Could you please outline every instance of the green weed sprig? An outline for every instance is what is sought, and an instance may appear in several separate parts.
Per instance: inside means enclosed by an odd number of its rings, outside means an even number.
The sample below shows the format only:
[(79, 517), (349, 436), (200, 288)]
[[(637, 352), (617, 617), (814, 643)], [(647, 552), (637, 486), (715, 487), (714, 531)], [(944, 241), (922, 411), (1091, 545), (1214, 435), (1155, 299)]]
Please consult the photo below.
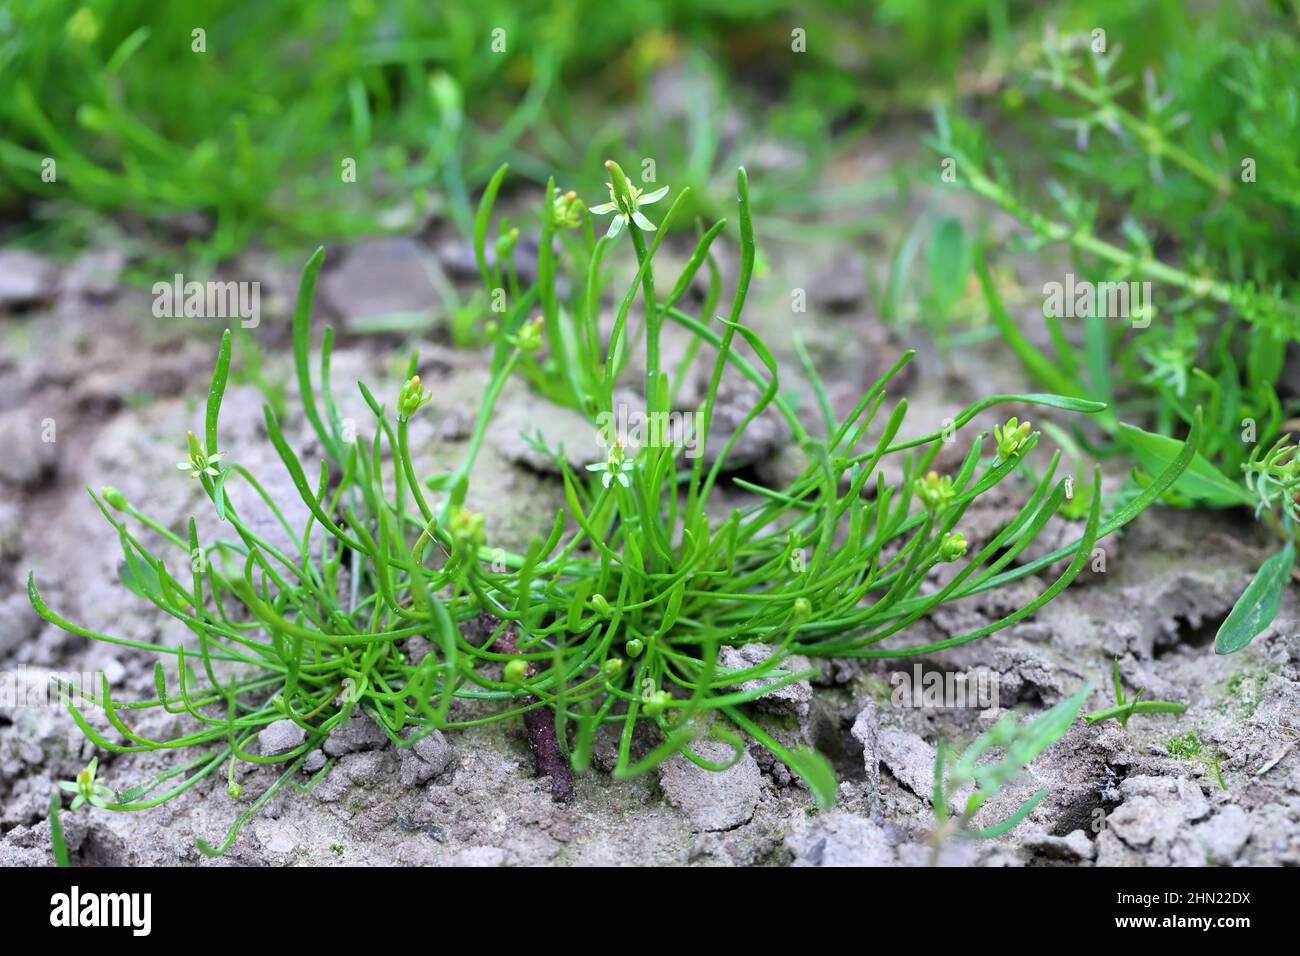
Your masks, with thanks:
[(1114, 658), (1113, 667), (1113, 682), (1116, 705), (1110, 708), (1086, 714), (1084, 718), (1089, 724), (1112, 718), (1117, 719), (1121, 726), (1126, 727), (1129, 720), (1135, 713), (1183, 713), (1186, 709), (1185, 705), (1169, 701), (1142, 701), (1145, 690), (1140, 688), (1132, 699), (1127, 699), (1121, 683), (1118, 666), (1118, 658)]
[[(1064, 735), (1078, 714), (1089, 688), (1086, 684), (1076, 695), (1061, 702), (1030, 721), (1024, 721), (1015, 713), (1006, 714), (992, 727), (974, 741), (951, 763), (945, 741), (938, 742), (934, 776), (933, 807), (937, 826), (931, 837), (935, 860), (943, 841), (954, 836), (966, 838), (990, 838), (1003, 835), (1018, 826), (1047, 795), (1047, 788), (1040, 788), (1016, 810), (1000, 822), (978, 830), (971, 830), (970, 825), (979, 810), (1002, 789), (1014, 780), (1031, 761)], [(967, 788), (971, 788), (957, 816), (952, 815), (951, 804)]]
[[(1052, 394), (996, 395), (970, 405), (945, 429), (899, 441), (907, 401), (885, 413), (886, 386), (912, 356), (905, 353), (840, 421), (813, 372), (823, 422), (815, 433), (780, 391), (776, 358), (742, 318), (757, 249), (744, 169), (736, 175), (741, 263), (727, 319), (710, 314), (723, 292), (709, 250), (726, 223), (707, 228), (672, 285), (656, 283), (654, 258), (683, 200), (679, 192), (652, 235), (634, 213), (627, 178), (610, 162), (611, 186), (634, 257), (606, 339), (600, 320), (619, 233), (597, 237), (588, 217), (571, 229), (575, 201), (549, 183), (543, 192), (536, 281), (526, 287), (487, 261), (486, 244), (501, 169), (493, 178), (475, 218), (476, 252), (490, 293), (506, 282), (508, 309), (484, 334), (492, 351), (491, 374), (460, 466), (446, 473), (424, 476), (407, 425), (430, 397), (413, 354), (391, 406), (357, 383), (374, 421), (348, 441), (329, 387), (332, 332), (326, 328), (316, 362), (310, 348), (312, 296), (325, 251), (317, 250), (303, 271), (293, 323), (293, 352), (303, 414), (324, 452), (317, 469), (301, 461), (270, 404), (263, 409), (267, 434), (309, 515), (295, 528), (250, 470), (220, 444), (220, 416), (231, 363), (230, 333), (222, 338), (205, 409), (203, 439), (190, 442), (188, 466), (227, 532), (201, 540), (193, 518), (181, 532), (164, 527), (110, 488), (91, 497), (120, 537), (123, 584), (189, 630), (189, 645), (133, 641), (70, 623), (47, 606), (29, 575), (29, 597), (40, 616), (74, 634), (155, 653), (155, 697), (119, 703), (105, 677), (98, 693), (66, 691), (68, 708), (84, 734), (105, 751), (186, 750), (191, 758), (116, 797), (109, 810), (147, 810), (240, 763), (276, 768), (277, 777), (251, 803), (231, 787), (239, 811), (223, 844), (203, 852), (224, 853), (250, 815), (297, 776), (310, 751), (359, 708), (401, 747), (434, 728), (463, 728), (549, 710), (562, 757), (579, 773), (588, 769), (598, 731), (617, 735), (616, 780), (643, 773), (676, 753), (713, 770), (730, 765), (753, 738), (807, 782), (820, 806), (832, 803), (837, 785), (827, 760), (809, 748), (787, 749), (744, 712), (744, 704), (813, 673), (789, 668), (792, 655), (887, 657), (929, 654), (990, 635), (1034, 613), (1076, 578), (1098, 539), (1122, 526), (1167, 489), (1191, 462), (1199, 429), (1143, 492), (1106, 517), (1094, 492), (1080, 539), (1030, 562), (1014, 564), (1064, 502), (1065, 482), (1055, 480), (1059, 451), (1026, 487), (1021, 508), (983, 547), (968, 545), (958, 526), (971, 503), (1006, 481), (1012, 495), (1040, 435), (1013, 419), (1001, 432), (997, 456), (985, 452), (986, 434), (973, 435), (959, 469), (942, 482), (942, 506), (921, 506), (915, 487), (951, 436), (984, 410), (1009, 402), (1096, 414), (1100, 403)], [(482, 517), (468, 508), (471, 469), (505, 383), (513, 374), (586, 416), (597, 434), (639, 339), (646, 355), (645, 410), (672, 411), (690, 360), (671, 375), (656, 358), (667, 321), (694, 336), (690, 357), (714, 352), (695, 460), (669, 441), (622, 449), (588, 475), (554, 451), (565, 498), (548, 534), (512, 551), (487, 540)], [(730, 453), (744, 429), (769, 407), (784, 421), (806, 461), (798, 477), (779, 489), (733, 479), (753, 499), (720, 517), (710, 505)], [(1069, 565), (1031, 601), (981, 628), (925, 646), (905, 642), (907, 628), (936, 607), (1025, 578), (1066, 558)], [(728, 373), (757, 385), (759, 398), (732, 436), (713, 431), (720, 384)], [(229, 493), (245, 484), (281, 526), (289, 544), (266, 541)], [(257, 754), (251, 744), (262, 728), (286, 719), (305, 730), (304, 742), (284, 754)], [(189, 729), (174, 738), (151, 739), (131, 716), (156, 709), (189, 717)], [(733, 671), (718, 663), (721, 648), (756, 642), (771, 648), (762, 663)], [(684, 292), (706, 264), (709, 288), (700, 314), (683, 311)], [(720, 764), (694, 749), (704, 738), (725, 742), (734, 755)], [(937, 564), (960, 565), (941, 589), (921, 592)], [(402, 642), (420, 635), (434, 646), (421, 660), (408, 660)], [(102, 707), (112, 731), (100, 731), (82, 712), (87, 700)], [(639, 727), (652, 736), (650, 752), (634, 760), (631, 742)], [(171, 551), (156, 554), (141, 538), (142, 527), (159, 536)], [(899, 461), (903, 478), (895, 485), (883, 476), (885, 459)], [(640, 296), (642, 322), (634, 332), (631, 307)], [(734, 347), (739, 339), (758, 360), (754, 364)], [(561, 294), (560, 263), (571, 280)]]
[[(1109, 281), (1151, 280), (1161, 292), (1159, 310), (1146, 301), (1131, 330), (1098, 314), (1080, 315), (1081, 331), (1070, 336), (1055, 315), (1043, 315), (1051, 346), (1036, 348), (1007, 313), (982, 254), (974, 262), (993, 323), (1035, 384), (1061, 394), (1101, 398), (1115, 407), (1097, 421), (1116, 440), (1096, 450), (1100, 454), (1127, 453), (1145, 468), (1168, 454), (1197, 415), (1206, 422), (1197, 458), (1165, 502), (1185, 507), (1247, 505), (1283, 539), (1283, 549), (1262, 564), (1215, 640), (1220, 654), (1243, 648), (1272, 621), (1294, 555), (1297, 482), (1287, 427), (1300, 406), (1280, 388), (1287, 343), (1300, 338), (1300, 313), (1291, 264), (1298, 250), (1287, 216), (1300, 207), (1300, 169), (1291, 146), (1298, 106), (1277, 100), (1272, 91), (1300, 66), (1300, 45), (1283, 30), (1252, 42), (1206, 29), (1193, 51), (1171, 50), (1165, 62), (1144, 71), (1140, 89), (1116, 47), (1104, 53), (1082, 35), (1051, 35), (1031, 47), (1017, 75), (1035, 104), (1025, 133), (1039, 139), (1044, 128), (1063, 127), (1075, 131), (1074, 150), (1050, 141), (1043, 144), (1051, 168), (1015, 177), (976, 125), (938, 110), (933, 147), (956, 164), (955, 182), (1008, 212), (1027, 226), (1029, 247), (1058, 243), (1070, 250), (1077, 271)], [(1030, 197), (1016, 183), (1039, 180), (1049, 171), (1047, 197)], [(1139, 417), (1152, 433), (1121, 423), (1127, 413)], [(1166, 238), (1166, 249), (1156, 256), (1157, 236)]]

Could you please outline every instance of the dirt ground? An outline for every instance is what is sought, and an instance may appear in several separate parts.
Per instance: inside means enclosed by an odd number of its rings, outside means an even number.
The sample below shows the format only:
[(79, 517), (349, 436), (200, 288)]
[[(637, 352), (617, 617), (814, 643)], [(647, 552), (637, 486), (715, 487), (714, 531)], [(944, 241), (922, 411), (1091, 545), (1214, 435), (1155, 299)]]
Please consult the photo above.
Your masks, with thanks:
[[(818, 680), (787, 689), (753, 711), (779, 739), (811, 743), (833, 759), (841, 782), (837, 808), (818, 814), (804, 785), (757, 747), (725, 773), (711, 774), (678, 757), (640, 780), (613, 781), (613, 742), (602, 741), (572, 803), (558, 806), (534, 771), (521, 726), (510, 722), (432, 736), (418, 751), (395, 749), (363, 718), (327, 743), (335, 768), (307, 794), (288, 789), (257, 814), (226, 857), (212, 861), (197, 852), (196, 836), (216, 844), (247, 803), (230, 800), (216, 776), (156, 810), (125, 815), (87, 808), (63, 817), (74, 862), (85, 865), (646, 864), (747, 865), (927, 864), (935, 739), (970, 740), (1013, 706), (1034, 714), (1093, 682), (1086, 709), (1108, 707), (1113, 657), (1130, 691), (1187, 704), (1187, 713), (1076, 725), (976, 822), (996, 822), (1041, 786), (1050, 793), (1022, 825), (998, 840), (947, 843), (940, 861), (960, 865), (1300, 865), (1300, 602), (1289, 588), (1275, 622), (1244, 653), (1218, 658), (1212, 636), (1269, 545), (1248, 514), (1154, 510), (1102, 545), (1105, 554), (1052, 604), (1010, 629), (939, 655), (865, 664), (820, 660)], [(100, 249), (61, 264), (0, 250), (0, 669), (19, 687), (44, 687), (52, 673), (104, 671), (120, 700), (153, 695), (153, 660), (149, 654), (78, 638), (41, 622), (29, 605), (25, 582), (30, 569), (48, 605), (73, 622), (130, 639), (175, 643), (185, 634), (118, 583), (118, 541), (84, 490), (114, 484), (140, 509), (176, 529), (192, 514), (211, 522), (195, 483), (176, 470), (187, 430), (198, 426), (221, 321), (154, 319), (149, 292), (127, 282), (119, 255)], [(837, 402), (849, 406), (905, 346), (920, 350), (913, 371), (894, 395), (909, 398), (908, 433), (923, 434), (975, 397), (1024, 384), (992, 343), (943, 352), (917, 332), (886, 328), (871, 303), (867, 278), (885, 272), (885, 244), (805, 246), (766, 233), (756, 224), (769, 270), (757, 282), (747, 315), (792, 371), (790, 293), (805, 288), (810, 305), (797, 323)], [(352, 334), (368, 316), (428, 310), (435, 323), (417, 347), (434, 402), (412, 424), (415, 457), (430, 471), (460, 458), (487, 373), (484, 355), (451, 348), (429, 270), (463, 283), (466, 251), (448, 232), (434, 226), (420, 235), (330, 246), (317, 312), (344, 330), (333, 363), (345, 414), (364, 420), (356, 379), (395, 395), (405, 357), (400, 336)], [(72, 779), (93, 752), (65, 710), (0, 702), (0, 866), (52, 863), (47, 807), (54, 782)], [(578, 433), (573, 422), (514, 382), (505, 394), (471, 483), (470, 506), (488, 513), (488, 539), (514, 546), (549, 526), (562, 489), (518, 435), (539, 427), (552, 443)], [(250, 254), (229, 271), (262, 282), (264, 380), (289, 383), (288, 312), (305, 248), (297, 259)], [(297, 499), (262, 428), (258, 388), (245, 379), (227, 392), (221, 444), (269, 486)], [(998, 679), (998, 708), (901, 706), (892, 699), (891, 674), (922, 672), (987, 672)], [(959, 603), (908, 630), (909, 644), (941, 639), (1005, 615), (1050, 582), (1043, 575)], [(99, 756), (104, 782), (121, 790), (180, 759), (165, 752)], [(1011, 484), (1005, 495), (974, 510), (965, 534), (976, 544), (1021, 504)], [(799, 451), (782, 446), (778, 432), (757, 457), (760, 474), (787, 467)], [(150, 735), (179, 725), (181, 718), (150, 711), (137, 728)], [(302, 454), (311, 451), (301, 417), (290, 412), (286, 428)], [(245, 792), (256, 796), (272, 777), (262, 769), (243, 776)], [(1063, 524), (1047, 528), (1054, 547), (1079, 533)], [(875, 161), (862, 155), (835, 173), (852, 176)], [(1109, 482), (1124, 478), (1117, 461), (1107, 465)]]

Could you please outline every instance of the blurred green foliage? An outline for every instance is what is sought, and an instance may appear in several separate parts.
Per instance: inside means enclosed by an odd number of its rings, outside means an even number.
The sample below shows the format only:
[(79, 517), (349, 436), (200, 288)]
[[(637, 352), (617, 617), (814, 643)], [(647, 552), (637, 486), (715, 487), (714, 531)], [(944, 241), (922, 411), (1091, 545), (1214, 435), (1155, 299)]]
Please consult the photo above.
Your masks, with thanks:
[[(22, 234), (37, 226), (47, 245), (73, 247), (108, 214), (162, 240), (186, 239), (192, 252), (211, 262), (231, 256), (255, 237), (267, 245), (408, 227), (427, 211), (446, 215), (467, 233), (472, 194), (502, 161), (539, 183), (551, 169), (585, 170), (578, 189), (598, 185), (598, 164), (613, 145), (651, 147), (682, 185), (716, 184), (761, 143), (795, 142), (805, 154), (788, 176), (755, 189), (755, 209), (767, 212), (823, 162), (833, 137), (859, 132), (890, 110), (913, 109), (956, 82), (971, 45), (1010, 43), (1012, 22), (1036, 23), (1045, 13), (1032, 4), (993, 0), (893, 0), (864, 6), (851, 0), (812, 3), (662, 0), (629, 5), (583, 0), (481, 0), (472, 4), (395, 0), (188, 0), (184, 4), (131, 0), (6, 0), (0, 6), (0, 208)], [(356, 182), (344, 182), (343, 162), (356, 161)], [(695, 189), (702, 203), (717, 193)]]

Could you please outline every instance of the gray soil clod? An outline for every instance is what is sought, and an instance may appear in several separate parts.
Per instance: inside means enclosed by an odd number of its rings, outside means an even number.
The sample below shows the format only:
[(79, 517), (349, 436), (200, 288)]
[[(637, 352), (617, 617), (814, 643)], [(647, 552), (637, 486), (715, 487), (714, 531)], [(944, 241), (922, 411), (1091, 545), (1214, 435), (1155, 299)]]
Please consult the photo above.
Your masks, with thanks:
[(258, 738), (261, 756), (283, 755), (301, 745), (306, 739), (306, 730), (291, 720), (285, 719), (272, 723), (259, 733)]
[[(705, 831), (725, 831), (734, 829), (750, 821), (763, 793), (759, 768), (753, 756), (744, 750), (737, 761), (727, 769), (719, 772), (702, 768), (682, 755), (677, 755), (664, 762), (659, 769), (660, 786), (668, 802), (682, 811), (697, 829)], [(695, 752), (705, 760), (717, 763), (729, 761), (734, 756), (731, 748), (722, 742), (708, 741), (695, 745)]]

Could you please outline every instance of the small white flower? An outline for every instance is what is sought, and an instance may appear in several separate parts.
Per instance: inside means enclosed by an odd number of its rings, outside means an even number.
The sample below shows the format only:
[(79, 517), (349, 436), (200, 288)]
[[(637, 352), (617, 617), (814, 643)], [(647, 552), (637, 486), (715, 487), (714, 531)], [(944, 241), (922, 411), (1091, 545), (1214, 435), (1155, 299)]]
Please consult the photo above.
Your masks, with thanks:
[(608, 185), (610, 196), (610, 202), (593, 206), (588, 210), (595, 215), (615, 214), (606, 234), (607, 238), (616, 238), (625, 224), (634, 223), (644, 231), (655, 231), (658, 227), (640, 212), (640, 207), (652, 204), (667, 195), (670, 186), (664, 186), (645, 195), (642, 190), (629, 184), (630, 209), (623, 209), (618, 201), (612, 181)]
[(192, 451), (190, 458), (177, 464), (177, 469), (190, 471), (192, 478), (197, 479), (204, 475), (214, 478), (218, 477), (220, 473), (216, 466), (225, 454), (221, 452), (209, 454), (199, 451)]
[(634, 463), (626, 456), (621, 442), (616, 442), (610, 449), (606, 461), (585, 466), (587, 470), (602, 473), (601, 479), (603, 488), (609, 488), (615, 479), (625, 488), (630, 486), (630, 481), (628, 476), (634, 468)]

